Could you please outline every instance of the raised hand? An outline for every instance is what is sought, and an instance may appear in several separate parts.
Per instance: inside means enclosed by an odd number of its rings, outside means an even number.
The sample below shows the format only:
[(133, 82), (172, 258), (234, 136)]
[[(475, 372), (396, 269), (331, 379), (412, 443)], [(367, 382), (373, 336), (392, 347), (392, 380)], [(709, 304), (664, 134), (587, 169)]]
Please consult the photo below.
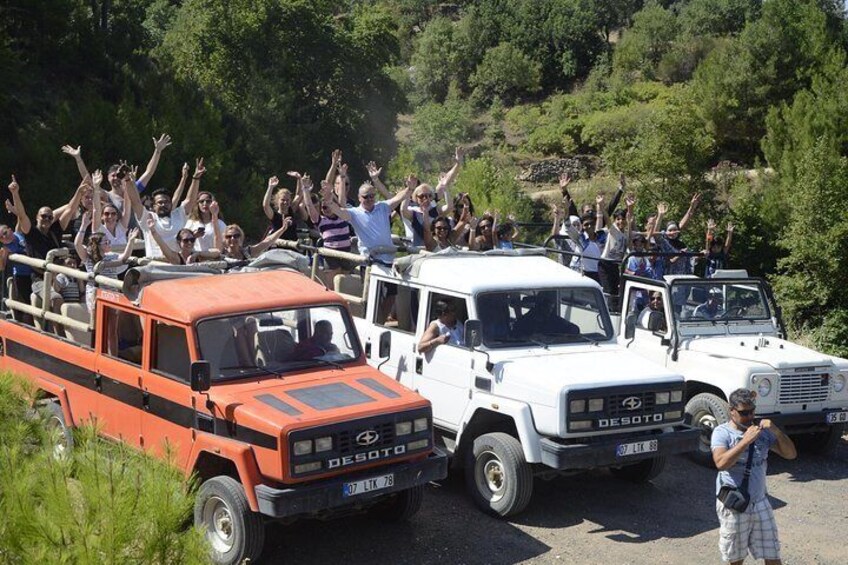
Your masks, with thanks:
[(81, 219), (81, 223), (83, 227), (82, 229), (90, 225), (92, 220), (92, 216), (90, 211), (85, 211), (83, 214)]
[(464, 205), (462, 208), (462, 211), (459, 218), (459, 221), (462, 222), (468, 223), (470, 219), (470, 211), (468, 206)]
[(75, 148), (70, 145), (65, 145), (61, 147), (61, 151), (71, 156), (76, 159), (81, 155), (81, 145)]
[(595, 198), (595, 202), (597, 207), (599, 208), (603, 207), (603, 205), (605, 201), (605, 196), (602, 194), (598, 194)]
[(190, 171), (189, 163), (185, 162), (184, 163), (181, 169), (181, 174), (183, 178), (187, 178)]
[(156, 152), (161, 152), (167, 147), (171, 144), (171, 139), (169, 135), (163, 133), (158, 140), (156, 138), (152, 138), (154, 144), (154, 148)]
[(12, 195), (15, 195), (19, 193), (19, 186), (14, 175), (11, 175), (11, 182), (8, 187), (9, 190)]
[(332, 162), (334, 166), (339, 167), (342, 161), (342, 151), (339, 149), (337, 149), (332, 152)]
[(458, 163), (462, 163), (466, 154), (465, 149), (462, 147), (457, 147), (455, 150), (455, 162)]
[(146, 220), (146, 224), (149, 230), (151, 230), (155, 229), (156, 224), (156, 220), (155, 219), (152, 215), (148, 215), (147, 219)]
[(305, 174), (301, 179), (302, 187), (306, 192), (310, 192), (313, 190), (314, 184), (310, 176)]
[(217, 217), (219, 214), (220, 209), (219, 204), (217, 200), (213, 200), (210, 204), (209, 206), (210, 212), (213, 217)]
[(287, 231), (291, 226), (293, 223), (293, 218), (289, 216), (288, 216), (286, 217), (285, 217), (282, 223), (283, 232)]
[(407, 189), (413, 190), (419, 185), (418, 178), (414, 174), (410, 173), (407, 177), (405, 182)]
[(206, 173), (206, 169), (204, 165), (204, 158), (200, 156), (196, 161), (195, 171), (193, 175), (193, 179), (199, 179)]
[(6, 199), (4, 204), (7, 211), (9, 213), (13, 215), (16, 215), (16, 210), (14, 206), (10, 200)]
[[(127, 236), (128, 241), (127, 245), (132, 245), (132, 241), (139, 237), (140, 232), (139, 228), (135, 227), (130, 230), (130, 231)], [(155, 224), (155, 219), (154, 222)]]
[(716, 227), (716, 223), (714, 219), (710, 218), (707, 222), (707, 228), (709, 231), (713, 231)]
[(657, 205), (657, 211), (658, 215), (663, 215), (667, 213), (668, 209), (668, 204), (665, 202), (659, 202)]
[(138, 177), (138, 165), (135, 165), (131, 166), (128, 174), (132, 177), (133, 181), (135, 181)]
[(734, 228), (735, 228), (734, 224), (732, 222), (728, 222), (727, 227), (727, 232), (730, 234), (734, 232)]
[(92, 178), (92, 183), (93, 187), (98, 188), (101, 186), (103, 178), (102, 170), (98, 169), (93, 172)]
[(341, 163), (339, 167), (339, 172), (340, 176), (348, 176), (348, 168), (349, 168), (347, 163)]
[(367, 171), (369, 175), (369, 177), (373, 179), (379, 177), (382, 171), (382, 168), (378, 168), (374, 161), (370, 161), (366, 166)]
[(625, 173), (620, 173), (619, 176), (619, 186), (623, 191), (626, 187), (626, 178), (624, 174)]
[(700, 201), (702, 196), (701, 192), (696, 192), (692, 197), (690, 205), (694, 207), (698, 205)]
[[(279, 182), (279, 181), (278, 177), (274, 176), (273, 176), (268, 179), (268, 189), (274, 189), (278, 186)], [(288, 175), (293, 177), (295, 173), (289, 172)]]
[(567, 172), (565, 172), (560, 175), (559, 180), (559, 185), (561, 189), (566, 189), (571, 182), (572, 180), (570, 176)]
[(625, 203), (627, 208), (632, 208), (635, 206), (636, 202), (636, 196), (632, 193), (627, 193), (625, 196)]

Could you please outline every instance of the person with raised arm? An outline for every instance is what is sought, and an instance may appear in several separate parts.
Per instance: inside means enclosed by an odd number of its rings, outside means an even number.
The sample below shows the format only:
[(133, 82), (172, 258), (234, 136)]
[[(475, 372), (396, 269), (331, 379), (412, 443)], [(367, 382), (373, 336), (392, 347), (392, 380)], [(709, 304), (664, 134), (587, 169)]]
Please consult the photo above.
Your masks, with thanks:
[(380, 179), (380, 175), (382, 171), (382, 168), (378, 168), (374, 161), (370, 161), (366, 166), (366, 169), (373, 185), (383, 198), (387, 200), (393, 196), (392, 194)]
[[(204, 252), (216, 249), (215, 240), (215, 227), (212, 223), (217, 223), (218, 230), (222, 232), (226, 229), (226, 224), (219, 218), (214, 220), (211, 210), (213, 204), (218, 205), (217, 201), (212, 193), (208, 191), (199, 191), (196, 205), (190, 212), (185, 228), (191, 231), (195, 238), (194, 247), (195, 251)], [(182, 251), (182, 242), (179, 246), (179, 251)], [(178, 241), (181, 236), (178, 233)]]
[[(322, 195), (323, 201), (327, 204), (329, 211), (352, 225), (359, 239), (359, 250), (362, 255), (369, 256), (374, 248), (394, 248), (391, 236), (391, 214), (418, 184), (414, 175), (410, 174), (406, 180), (406, 186), (391, 198), (384, 201), (376, 202), (376, 188), (370, 183), (365, 183), (361, 185), (358, 192), (360, 205), (354, 208), (341, 208), (339, 204), (333, 200), (331, 185), (321, 188), (325, 191)], [(382, 263), (390, 265), (394, 259), (395, 251), (375, 253), (374, 259)]]
[(166, 261), (173, 265), (186, 265), (208, 260), (214, 260), (219, 259), (221, 255), (220, 250), (214, 247), (208, 250), (202, 251), (195, 250), (196, 235), (191, 229), (185, 228), (179, 230), (176, 237), (179, 251), (173, 251), (168, 243), (164, 241), (159, 233), (155, 228), (155, 219), (152, 217), (147, 217), (148, 231), (156, 241), (163, 253)]
[[(88, 242), (84, 245), (84, 233), (91, 223), (91, 214), (85, 213), (82, 220), (83, 228), (78, 231), (74, 240), (74, 246), (81, 262), (89, 274), (97, 274), (109, 277), (117, 277), (125, 268), (126, 263), (132, 253), (132, 246), (127, 244), (121, 254), (111, 251), (111, 246), (108, 239), (101, 233), (95, 232), (88, 238)], [(94, 313), (95, 301), (95, 285), (90, 279), (86, 286), (86, 303), (90, 313)], [(138, 235), (138, 229), (134, 228), (129, 234), (130, 241)], [(100, 273), (95, 273), (95, 268), (99, 262), (101, 267)]]
[[(16, 217), (16, 225), (14, 229), (6, 225), (0, 225), (0, 243), (3, 247), (0, 251), (0, 271), (5, 272), (7, 257), (12, 254), (28, 255), (25, 237), (20, 228), (20, 218), (25, 214), (23, 205), (19, 193), (19, 186), (14, 175), (11, 175), (11, 183), (7, 185), (13, 201), (6, 201), (7, 210)], [(16, 296), (25, 302), (29, 302), (29, 298), (32, 292), (33, 276), (33, 271), (31, 267), (18, 263), (13, 263), (11, 273)], [(33, 324), (31, 315), (22, 313), (16, 310), (13, 313), (15, 320), (29, 324)]]
[(726, 268), (727, 260), (731, 246), (734, 229), (733, 223), (728, 222), (726, 239), (722, 241), (722, 238), (715, 236), (716, 221), (710, 218), (707, 223), (706, 238), (706, 244), (703, 253), (705, 257), (705, 277), (712, 278), (716, 271)]
[[(627, 252), (628, 245), (631, 240), (631, 229), (633, 218), (633, 211), (636, 200), (634, 195), (628, 193), (625, 198), (626, 210), (614, 210), (612, 223), (606, 216), (606, 210), (600, 208), (602, 215), (597, 225), (602, 226), (606, 224), (607, 228), (600, 228), (606, 232), (605, 243), (599, 264), (599, 277), (605, 293), (617, 296), (619, 285), (619, 267)], [(622, 176), (622, 186), (624, 181)]]
[(267, 236), (260, 242), (254, 245), (247, 245), (243, 242), (245, 238), (243, 229), (237, 224), (233, 224), (227, 225), (223, 235), (223, 241), (221, 248), (222, 256), (227, 259), (240, 260), (244, 261), (254, 259), (273, 245), (293, 222), (292, 218), (285, 218), (281, 227)]
[[(685, 229), (694, 215), (701, 198), (701, 193), (697, 192), (692, 196), (688, 210), (679, 223), (672, 221), (668, 223), (665, 232), (656, 235), (666, 241), (671, 249), (669, 251), (684, 253), (689, 252), (689, 246), (681, 239), (680, 235)], [(692, 270), (691, 268), (692, 262), (690, 257), (666, 257), (664, 272), (668, 275), (691, 274)], [(658, 220), (657, 227), (661, 225)]]
[(163, 189), (159, 189), (153, 192), (153, 204), (152, 211), (146, 210), (142, 205), (136, 186), (133, 173), (122, 169), (118, 174), (123, 171), (124, 189), (130, 200), (132, 209), (144, 235), (145, 247), (145, 255), (150, 258), (162, 257), (164, 256), (155, 239), (150, 235), (147, 221), (148, 217), (152, 217), (156, 220), (155, 228), (172, 249), (177, 251), (176, 234), (186, 225), (188, 213), (197, 203), (200, 181), (206, 170), (202, 158), (198, 158), (186, 198), (178, 207), (171, 209), (171, 196)]
[[(294, 205), (292, 192), (286, 188), (282, 188), (276, 190), (279, 185), (279, 179), (275, 175), (269, 178), (265, 195), (263, 199), (263, 210), (269, 222), (269, 226), (266, 232), (267, 235), (281, 228), (284, 224), (288, 226), (280, 239), (291, 241), (297, 241), (298, 237), (293, 215), (294, 211)], [(285, 219), (290, 219), (290, 222), (284, 222)]]
[[(352, 247), (350, 233), (350, 224), (333, 213), (326, 202), (320, 202), (320, 214), (311, 197), (313, 184), (309, 176), (303, 176), (299, 181), (303, 194), (305, 205), (311, 221), (320, 231), (323, 247), (330, 250), (345, 252), (350, 252)], [(327, 287), (331, 286), (336, 275), (350, 271), (355, 267), (350, 262), (333, 257), (322, 257), (326, 267), (322, 274), (323, 279)], [(331, 188), (327, 180), (322, 180), (322, 192), (326, 194)]]
[(103, 203), (101, 187), (102, 175), (101, 170), (96, 170), (92, 176), (93, 186), (93, 199), (92, 232), (97, 233), (102, 233), (112, 247), (124, 245), (132, 245), (132, 241), (128, 240), (128, 229), (131, 213), (123, 214), (111, 201), (105, 204)]
[[(441, 175), (440, 180), (435, 190), (429, 184), (423, 183), (413, 189), (413, 203), (406, 199), (401, 203), (400, 210), (402, 217), (409, 221), (412, 233), (412, 244), (419, 247), (425, 245), (424, 238), (423, 215), (428, 214), (430, 222), (440, 215), (448, 215), (452, 212), (454, 203), (448, 192), (448, 188), (455, 180), (464, 157), (464, 153), (461, 147), (457, 147), (455, 154), (455, 162), (452, 168), (446, 173)], [(440, 207), (435, 201), (440, 195), (446, 203)]]

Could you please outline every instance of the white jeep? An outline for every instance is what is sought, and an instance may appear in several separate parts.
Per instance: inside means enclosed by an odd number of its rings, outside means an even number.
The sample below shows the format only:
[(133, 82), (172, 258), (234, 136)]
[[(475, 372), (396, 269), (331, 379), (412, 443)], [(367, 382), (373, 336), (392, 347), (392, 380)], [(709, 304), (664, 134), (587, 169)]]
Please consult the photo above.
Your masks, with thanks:
[(771, 419), (794, 437), (808, 451), (827, 452), (839, 442), (848, 421), (848, 360), (823, 354), (786, 340), (779, 312), (767, 281), (747, 276), (746, 271), (718, 271), (716, 278), (704, 279), (693, 276), (678, 276), (659, 281), (630, 276), (624, 276), (623, 315), (617, 321), (628, 349), (686, 377), (686, 421), (702, 430), (700, 446), (692, 455), (703, 464), (712, 465), (710, 438), (713, 427), (729, 420), (728, 396), (733, 390), (744, 387), (757, 391), (756, 417)]
[[(620, 346), (599, 285), (543, 256), (509, 252), (490, 254), (445, 252), (410, 259), (402, 275), (391, 268), (372, 265), (366, 278), (364, 309), (353, 307), (357, 328), (371, 363), (432, 402), (436, 441), (453, 457), (454, 466), (465, 467), (466, 484), (477, 505), (491, 513), (504, 516), (520, 513), (530, 501), (535, 476), (606, 467), (615, 475), (634, 481), (648, 481), (663, 470), (667, 455), (696, 450), (700, 431), (684, 424), (684, 379)], [(428, 325), (435, 319), (435, 304), (451, 302), (462, 330), (463, 344), (441, 344), (424, 354), (417, 346)], [(364, 291), (337, 280), (350, 294)]]

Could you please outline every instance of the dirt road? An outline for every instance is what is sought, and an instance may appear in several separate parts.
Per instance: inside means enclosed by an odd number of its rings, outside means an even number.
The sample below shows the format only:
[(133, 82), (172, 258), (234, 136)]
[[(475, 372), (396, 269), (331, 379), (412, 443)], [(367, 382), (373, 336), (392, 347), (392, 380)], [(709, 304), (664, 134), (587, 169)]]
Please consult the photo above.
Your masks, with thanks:
[[(635, 486), (616, 479), (602, 471), (549, 481), (536, 481), (534, 497), (527, 511), (511, 521), (496, 520), (478, 512), (465, 492), (460, 475), (428, 488), (422, 511), (406, 524), (387, 524), (361, 516), (324, 522), (312, 521), (269, 528), (265, 561), (271, 563), (326, 564), (330, 563), (361, 564), (395, 563), (426, 564), (599, 563), (608, 564), (720, 563), (717, 546), (718, 524), (714, 509), (714, 473), (682, 457), (672, 457), (665, 472), (651, 484)], [(848, 434), (833, 457), (804, 456), (789, 463), (772, 454), (770, 458), (768, 484), (781, 535), (784, 564), (848, 564)]]

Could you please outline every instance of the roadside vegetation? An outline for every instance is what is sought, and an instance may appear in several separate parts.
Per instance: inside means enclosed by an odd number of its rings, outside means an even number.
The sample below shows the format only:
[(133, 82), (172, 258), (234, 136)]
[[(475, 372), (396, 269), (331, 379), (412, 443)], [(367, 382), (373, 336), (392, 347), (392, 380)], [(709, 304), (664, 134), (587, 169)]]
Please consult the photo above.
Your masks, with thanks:
[(22, 380), (9, 374), (0, 374), (0, 514), (0, 562), (11, 564), (48, 563), (113, 564), (136, 563), (203, 563), (208, 561), (207, 550), (201, 533), (190, 526), (194, 490), (179, 472), (164, 463), (124, 447), (97, 439), (92, 428), (75, 429), (73, 450), (57, 458), (53, 448), (54, 435), (47, 424), (45, 411), (33, 415), (27, 386)]

